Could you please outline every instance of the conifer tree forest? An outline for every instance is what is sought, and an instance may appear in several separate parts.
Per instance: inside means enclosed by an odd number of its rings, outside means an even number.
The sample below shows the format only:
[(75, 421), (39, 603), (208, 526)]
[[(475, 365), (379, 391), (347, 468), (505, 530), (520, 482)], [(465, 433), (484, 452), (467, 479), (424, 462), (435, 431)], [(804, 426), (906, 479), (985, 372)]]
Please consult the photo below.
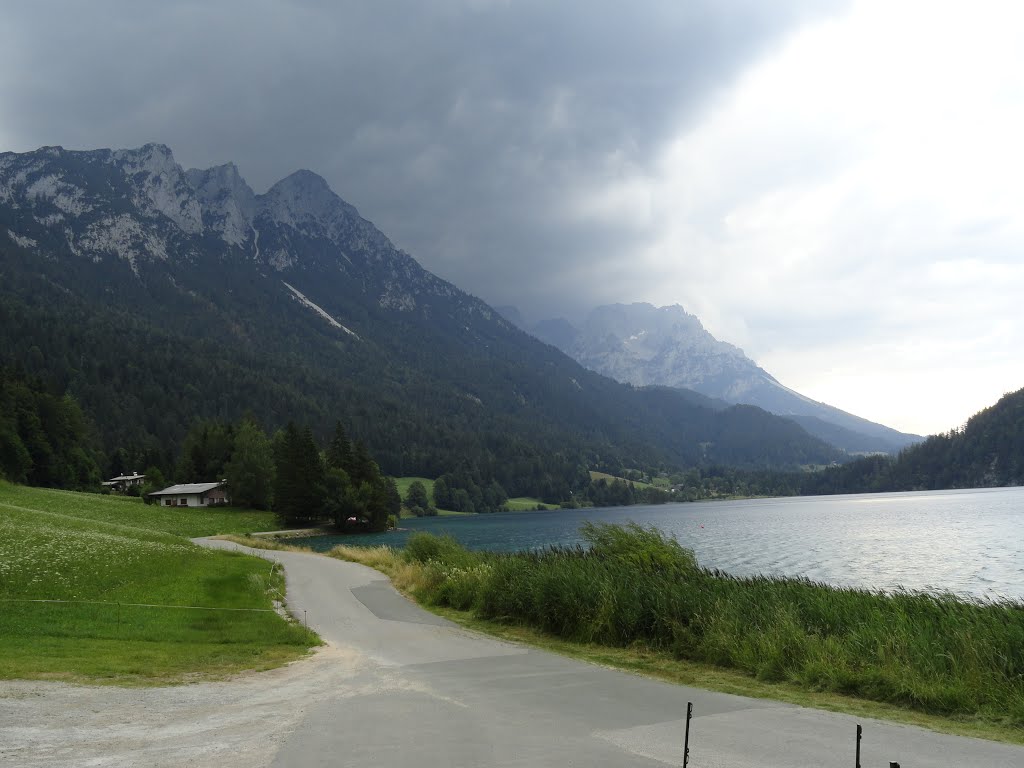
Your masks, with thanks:
[[(312, 428), (292, 422), (270, 435), (250, 413), (235, 422), (206, 419), (191, 424), (176, 459), (161, 451), (128, 451), (122, 448), (104, 455), (96, 426), (83, 412), (75, 398), (19, 367), (0, 368), (0, 475), (14, 482), (69, 489), (97, 490), (101, 478), (145, 469), (147, 480), (142, 496), (172, 482), (228, 481), (235, 505), (276, 511), (282, 526), (330, 524), (341, 530), (385, 530), (389, 516), (398, 516), (402, 503), (393, 480), (387, 477), (363, 441), (351, 439), (339, 420), (322, 448)], [(555, 454), (546, 464), (535, 454), (526, 462), (503, 462), (484, 451), (479, 462), (453, 458), (448, 466), (439, 461), (432, 499), (418, 500), (408, 507), (430, 515), (438, 508), (471, 513), (499, 512), (509, 497), (501, 479), (513, 477), (517, 491), (526, 488), (545, 503), (578, 506), (647, 504), (739, 496), (780, 496), (1024, 485), (1024, 392), (1011, 393), (955, 430), (934, 436), (894, 457), (876, 455), (810, 472), (711, 466), (666, 472), (663, 467), (628, 468), (617, 462), (601, 462), (597, 468), (610, 474), (651, 478), (656, 471), (666, 477), (673, 490), (620, 479), (590, 479), (586, 457)]]

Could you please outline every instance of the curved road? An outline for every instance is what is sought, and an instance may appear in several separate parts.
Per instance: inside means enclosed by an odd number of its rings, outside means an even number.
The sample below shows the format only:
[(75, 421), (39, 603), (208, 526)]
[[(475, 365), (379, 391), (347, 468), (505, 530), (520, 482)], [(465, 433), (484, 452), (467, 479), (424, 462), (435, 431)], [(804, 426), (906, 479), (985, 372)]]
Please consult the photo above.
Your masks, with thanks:
[(870, 768), (898, 760), (903, 767), (972, 766), (1019, 768), (1024, 765), (1024, 748), (938, 734), (915, 728), (666, 684), (470, 633), (425, 611), (398, 594), (383, 575), (363, 566), (313, 554), (257, 551), (219, 540), (200, 540), (207, 546), (246, 551), (279, 561), (285, 567), (289, 609), (331, 644), (359, 655), (356, 677), (310, 707), (295, 730), (285, 737), (272, 765), (287, 768), (358, 766), (404, 767), (569, 766), (605, 768), (682, 766), (686, 703), (693, 701), (689, 765), (698, 768), (854, 766), (855, 723), (865, 726), (860, 765)]

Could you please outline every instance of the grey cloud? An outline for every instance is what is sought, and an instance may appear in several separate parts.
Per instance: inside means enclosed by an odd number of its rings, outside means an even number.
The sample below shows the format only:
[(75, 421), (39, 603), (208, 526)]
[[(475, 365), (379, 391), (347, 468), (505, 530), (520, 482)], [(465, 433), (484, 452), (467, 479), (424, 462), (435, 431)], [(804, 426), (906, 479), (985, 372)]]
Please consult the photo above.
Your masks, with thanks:
[(807, 1), (765, 3), (760, 0), (622, 3), (465, 1), (344, 3), (242, 1), (211, 3), (70, 2), (26, 4), (7, 13), (0, 57), (1, 136), (17, 151), (53, 143), (75, 148), (137, 146), (152, 139), (172, 146), (180, 163), (202, 167), (233, 160), (258, 192), (299, 166), (316, 170), (340, 194), (430, 269), (488, 300), (537, 310), (631, 299), (629, 288), (651, 278), (622, 270), (642, 236), (620, 219), (582, 223), (566, 214), (566, 207), (580, 192), (612, 181), (618, 167), (647, 169), (666, 140), (698, 119), (707, 106), (739, 73), (811, 15), (836, 11), (836, 6)]

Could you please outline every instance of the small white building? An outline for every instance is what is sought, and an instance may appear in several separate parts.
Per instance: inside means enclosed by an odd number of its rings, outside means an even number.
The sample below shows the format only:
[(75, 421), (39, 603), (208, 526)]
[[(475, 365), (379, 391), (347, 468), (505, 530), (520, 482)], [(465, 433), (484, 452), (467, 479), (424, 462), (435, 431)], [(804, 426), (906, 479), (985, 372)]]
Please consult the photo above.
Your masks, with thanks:
[(115, 491), (123, 492), (129, 488), (135, 486), (141, 486), (145, 480), (145, 475), (134, 472), (131, 474), (121, 475), (102, 482), (101, 485)]
[(225, 505), (231, 503), (226, 488), (226, 481), (216, 482), (184, 484), (180, 484), (149, 494), (150, 497), (155, 497), (159, 502), (161, 506), (176, 506), (201, 507)]

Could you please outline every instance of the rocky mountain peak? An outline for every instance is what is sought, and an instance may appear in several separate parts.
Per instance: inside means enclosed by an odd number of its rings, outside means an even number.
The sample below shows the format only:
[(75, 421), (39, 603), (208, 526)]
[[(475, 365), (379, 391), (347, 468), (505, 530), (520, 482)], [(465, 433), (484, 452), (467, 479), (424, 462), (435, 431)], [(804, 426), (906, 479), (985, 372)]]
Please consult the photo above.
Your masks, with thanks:
[(620, 381), (641, 385), (663, 385), (687, 388), (730, 403), (755, 405), (773, 413), (797, 419), (808, 431), (849, 451), (895, 451), (913, 441), (915, 436), (902, 434), (805, 397), (781, 384), (735, 346), (717, 339), (703, 327), (699, 319), (678, 305), (655, 307), (646, 303), (605, 305), (592, 310), (579, 329), (560, 319), (541, 322), (532, 328), (533, 334), (561, 349), (586, 367)]
[(198, 234), (203, 231), (203, 223), (201, 206), (181, 166), (177, 164), (169, 147), (163, 144), (149, 143), (138, 149), (118, 150), (111, 153), (111, 158), (122, 170), (131, 187), (133, 202), (141, 211), (162, 214), (176, 223), (185, 233)]
[(267, 219), (275, 225), (284, 226), (306, 237), (322, 237), (338, 242), (355, 229), (367, 229), (366, 235), (372, 238), (377, 232), (362, 219), (355, 208), (341, 199), (321, 176), (307, 170), (298, 170), (275, 184), (263, 195), (258, 197), (257, 220)]
[(256, 195), (242, 177), (233, 162), (206, 169), (191, 169), (186, 172), (186, 176), (203, 206), (205, 224), (219, 233), (226, 242), (240, 247), (250, 238), (258, 205)]
[[(704, 328), (699, 319), (677, 304), (663, 307), (655, 307), (648, 303), (606, 305), (595, 308), (587, 317), (583, 331), (589, 335), (612, 335), (624, 343), (652, 337), (672, 337), (676, 342), (693, 343), (713, 342), (721, 345)], [(723, 344), (721, 351), (733, 351), (742, 355), (734, 346)]]
[(111, 161), (121, 167), (128, 179), (136, 178), (143, 181), (146, 177), (177, 180), (184, 177), (184, 171), (177, 163), (170, 148), (162, 144), (150, 143), (139, 148), (114, 150), (110, 154)]
[[(639, 385), (664, 384), (698, 389), (709, 378), (718, 379), (723, 371), (737, 366), (757, 369), (738, 348), (716, 339), (705, 330), (698, 318), (679, 305), (656, 307), (646, 303), (604, 305), (593, 309), (578, 330), (563, 319), (540, 322), (533, 330), (540, 338), (562, 349), (586, 366), (617, 379)], [(716, 391), (713, 396), (723, 395)]]
[(203, 202), (209, 202), (228, 196), (236, 197), (240, 206), (248, 209), (254, 213), (256, 207), (255, 194), (248, 184), (241, 176), (236, 165), (230, 162), (225, 164), (205, 169), (190, 169), (186, 172), (186, 176)]
[(337, 215), (341, 212), (355, 214), (355, 209), (343, 201), (333, 191), (324, 178), (308, 170), (298, 170), (273, 185), (263, 197), (265, 209), (274, 213), (283, 224), (310, 218), (324, 219)]

